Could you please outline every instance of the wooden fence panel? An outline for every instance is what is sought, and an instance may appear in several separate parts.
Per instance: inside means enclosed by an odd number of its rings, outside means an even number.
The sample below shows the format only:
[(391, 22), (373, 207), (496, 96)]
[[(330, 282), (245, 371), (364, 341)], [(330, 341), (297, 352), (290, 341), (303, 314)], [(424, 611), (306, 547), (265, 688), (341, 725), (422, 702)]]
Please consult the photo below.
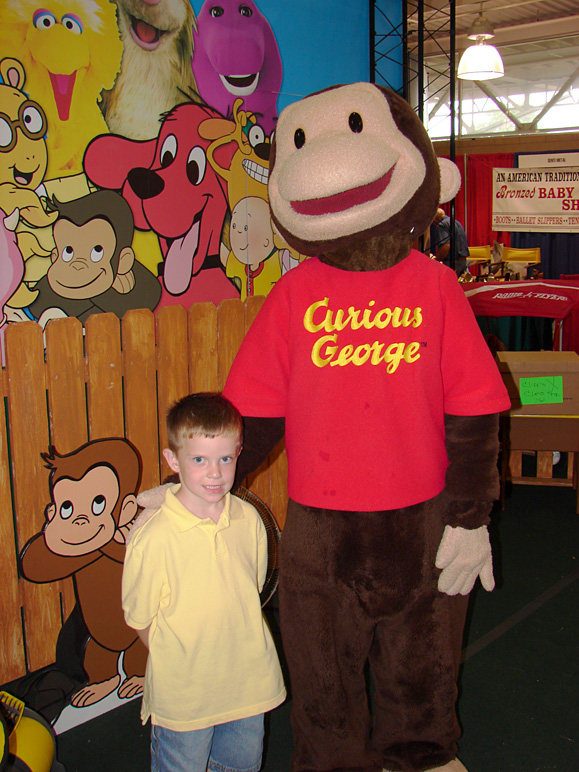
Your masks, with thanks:
[(189, 366), (189, 392), (216, 391), (218, 387), (217, 310), (213, 303), (201, 303), (191, 306), (188, 315), (189, 346), (188, 350)]
[[(46, 328), (46, 371), (51, 443), (61, 455), (69, 453), (87, 442), (88, 438), (86, 390), (85, 383), (85, 363), (82, 324), (75, 318), (53, 320)], [(70, 614), (76, 602), (72, 581), (68, 579), (60, 582), (64, 618)]]
[[(44, 358), (43, 330), (34, 322), (24, 322), (19, 324), (10, 325), (6, 333), (6, 359), (8, 374), (8, 416), (10, 428), (11, 455), (18, 553), (30, 538), (42, 529), (44, 522), (44, 509), (49, 500), (46, 474), (39, 474), (40, 453), (47, 450), (49, 440)], [(34, 670), (53, 662), (57, 636), (61, 626), (60, 594), (58, 585), (34, 584), (21, 579), (20, 587), (29, 668)]]
[(141, 487), (144, 491), (159, 484), (160, 476), (157, 403), (157, 373), (155, 335), (155, 321), (152, 312), (147, 309), (131, 310), (124, 316), (121, 324), (122, 336), (122, 351), (124, 384), (125, 436), (137, 447), (141, 455), (143, 468), (142, 472)]
[(0, 560), (3, 568), (0, 586), (0, 662), (1, 680), (4, 682), (13, 680), (22, 675), (24, 659), (24, 641), (22, 628), (17, 563), (15, 557), (15, 536), (11, 490), (11, 483), (4, 401), (6, 390), (2, 377), (0, 420)]
[(91, 440), (109, 437), (124, 437), (124, 423), (122, 389), (122, 376), (120, 334), (120, 321), (115, 314), (92, 314), (85, 323), (85, 346), (87, 361), (87, 387), (89, 418), (89, 434)]
[(224, 300), (217, 309), (218, 317), (218, 390), (222, 390), (228, 373), (245, 333), (245, 305), (236, 300)]
[[(37, 585), (18, 577), (18, 553), (29, 539), (43, 529), (45, 508), (49, 501), (48, 474), (39, 455), (52, 443), (61, 455), (72, 451), (90, 440), (123, 435), (135, 444), (144, 460), (141, 490), (156, 486), (170, 471), (159, 453), (166, 445), (165, 417), (167, 408), (178, 398), (193, 391), (221, 389), (239, 345), (264, 300), (256, 297), (246, 301), (226, 300), (217, 309), (212, 303), (195, 304), (188, 312), (180, 306), (161, 308), (155, 316), (148, 310), (129, 311), (121, 321), (112, 314), (92, 315), (83, 328), (76, 319), (53, 320), (45, 327), (45, 343), (41, 326), (30, 322), (9, 325), (6, 334), (6, 367), (0, 371), (0, 386), (8, 408), (0, 416), (0, 554), (4, 567), (0, 601), (0, 683), (5, 683), (54, 662), (58, 633), (74, 602), (71, 580)], [(252, 489), (267, 503), (283, 526), (287, 501), (285, 452), (277, 450), (252, 480)]]
[(85, 362), (83, 346), (83, 325), (75, 318), (53, 320), (46, 328), (46, 370), (50, 424), (51, 442), (60, 454), (67, 454), (88, 441), (88, 422), (77, 419), (87, 414), (85, 378)]
[[(170, 306), (160, 309), (156, 316), (157, 334), (157, 363), (159, 439), (161, 450), (167, 447), (167, 438), (165, 420), (167, 411), (174, 402), (187, 394), (189, 388), (187, 335), (188, 331), (187, 312), (182, 306)], [(161, 458), (161, 480), (172, 473), (164, 458)]]

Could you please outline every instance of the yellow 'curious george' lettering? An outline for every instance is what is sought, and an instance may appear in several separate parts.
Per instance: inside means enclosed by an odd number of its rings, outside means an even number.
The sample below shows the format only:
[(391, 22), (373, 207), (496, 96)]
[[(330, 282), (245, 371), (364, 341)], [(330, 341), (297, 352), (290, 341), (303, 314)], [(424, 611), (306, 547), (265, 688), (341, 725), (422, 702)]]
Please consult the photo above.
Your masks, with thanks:
[[(329, 297), (322, 300), (314, 302), (306, 311), (304, 317), (304, 328), (310, 332), (317, 332), (323, 329), (327, 332), (341, 331), (349, 326), (354, 330), (362, 328), (369, 329), (375, 328), (384, 329), (389, 325), (393, 327), (408, 326), (418, 327), (422, 322), (422, 315), (420, 306), (414, 309), (396, 307), (392, 309), (387, 307), (374, 311), (375, 300), (368, 301), (368, 308), (361, 310), (350, 306), (347, 311), (340, 308), (334, 312), (327, 308), (329, 303)], [(322, 319), (318, 322), (314, 322), (314, 315), (318, 309), (327, 309)]]
[(375, 341), (371, 344), (363, 344), (355, 347), (349, 344), (340, 349), (336, 344), (338, 336), (334, 334), (325, 336), (317, 340), (312, 349), (312, 361), (317, 367), (332, 366), (344, 366), (350, 364), (360, 366), (369, 361), (373, 365), (377, 365), (383, 362), (387, 364), (386, 370), (389, 374), (395, 372), (402, 360), (411, 363), (417, 361), (420, 357), (420, 342), (402, 343), (393, 343), (386, 347), (386, 344)]
[(353, 330), (378, 328), (383, 329), (390, 325), (394, 328), (401, 327), (419, 327), (422, 323), (422, 309), (418, 307), (413, 309), (401, 307), (374, 309), (375, 301), (371, 300), (363, 310), (350, 306), (347, 311), (340, 308), (335, 311), (328, 308), (329, 297), (310, 304), (304, 315), (303, 323), (306, 330), (315, 334), (323, 330), (331, 334), (320, 337), (313, 345), (311, 355), (312, 361), (317, 367), (334, 366), (342, 367), (348, 365), (361, 366), (367, 363), (375, 366), (385, 362), (387, 373), (394, 373), (402, 361), (409, 363), (416, 362), (420, 357), (420, 343), (416, 341), (406, 343), (402, 342), (386, 343), (377, 340), (356, 346), (349, 344), (339, 347), (337, 331), (342, 331), (348, 327)]

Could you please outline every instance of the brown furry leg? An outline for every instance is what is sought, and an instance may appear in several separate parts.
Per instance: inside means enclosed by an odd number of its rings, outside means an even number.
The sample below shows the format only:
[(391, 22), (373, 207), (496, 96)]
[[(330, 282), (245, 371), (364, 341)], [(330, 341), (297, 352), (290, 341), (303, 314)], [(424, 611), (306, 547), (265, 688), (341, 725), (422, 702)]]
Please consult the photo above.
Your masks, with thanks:
[(445, 505), (445, 496), (441, 496), (392, 516), (415, 520), (415, 529), (420, 532), (419, 519), (424, 525), (424, 558), (420, 591), (397, 616), (378, 624), (370, 657), (372, 675), (376, 686), (374, 743), (382, 753), (385, 768), (404, 772), (415, 772), (446, 767), (456, 756), (460, 730), (456, 716), (457, 680), (468, 597), (460, 596), (451, 597), (437, 591), (438, 571), (435, 567), (434, 560), (442, 532), (441, 510)]
[(329, 542), (339, 530), (335, 519), (318, 510), (314, 516), (291, 501), (282, 542), (279, 598), (284, 650), (289, 666), (292, 697), (292, 725), (295, 749), (292, 761), (292, 772), (380, 772), (382, 765), (370, 742), (371, 724), (364, 675), (364, 666), (372, 640), (372, 627), (361, 612), (353, 593), (343, 586), (335, 574), (334, 550)]

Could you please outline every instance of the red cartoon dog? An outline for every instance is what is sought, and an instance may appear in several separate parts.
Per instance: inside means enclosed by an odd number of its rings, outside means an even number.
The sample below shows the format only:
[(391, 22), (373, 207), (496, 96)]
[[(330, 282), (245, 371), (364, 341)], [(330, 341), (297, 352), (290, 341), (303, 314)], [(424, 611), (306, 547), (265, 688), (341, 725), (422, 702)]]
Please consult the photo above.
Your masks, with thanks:
[[(227, 209), (227, 197), (224, 183), (207, 162), (206, 152), (211, 140), (231, 132), (231, 124), (210, 108), (187, 102), (176, 107), (163, 118), (158, 138), (147, 141), (136, 141), (113, 135), (98, 136), (88, 145), (84, 159), (84, 169), (89, 179), (97, 186), (121, 191), (133, 211), (136, 227), (142, 230), (152, 230), (158, 235), (164, 257), (162, 276), (163, 294), (158, 307), (178, 303), (188, 308), (193, 302), (212, 301), (217, 304), (224, 298), (240, 297), (238, 291), (225, 275), (219, 259), (220, 236)], [(236, 148), (232, 143), (224, 152), (230, 159)], [(202, 139), (199, 132), (200, 124), (204, 124)]]

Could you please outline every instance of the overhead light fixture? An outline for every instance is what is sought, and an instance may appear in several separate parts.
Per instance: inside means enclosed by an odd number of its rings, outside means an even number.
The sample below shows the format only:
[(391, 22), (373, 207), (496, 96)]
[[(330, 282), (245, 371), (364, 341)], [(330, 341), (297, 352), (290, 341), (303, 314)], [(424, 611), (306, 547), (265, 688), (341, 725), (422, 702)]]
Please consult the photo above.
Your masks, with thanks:
[(483, 14), (481, 1), (481, 9), (478, 16), (469, 30), (467, 37), (477, 42), (465, 50), (460, 60), (457, 73), (457, 78), (469, 80), (488, 80), (504, 76), (504, 66), (499, 52), (496, 47), (487, 43), (494, 35), (494, 31), (488, 19)]

